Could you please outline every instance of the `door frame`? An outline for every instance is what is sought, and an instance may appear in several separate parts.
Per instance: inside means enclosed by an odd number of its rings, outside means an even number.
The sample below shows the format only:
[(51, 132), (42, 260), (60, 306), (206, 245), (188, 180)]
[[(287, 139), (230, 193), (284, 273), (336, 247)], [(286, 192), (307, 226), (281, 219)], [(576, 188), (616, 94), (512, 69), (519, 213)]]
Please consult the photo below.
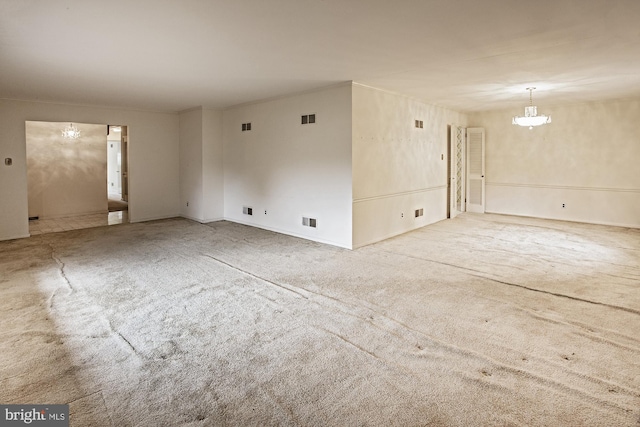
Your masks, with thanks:
[(448, 176), (449, 181), (448, 186), (449, 193), (448, 200), (448, 204), (449, 218), (454, 218), (460, 213), (466, 211), (466, 128), (459, 125), (453, 124), (449, 130), (449, 163), (448, 167), (449, 171)]
[(129, 201), (129, 162), (128, 131), (128, 125), (122, 125), (121, 128), (121, 188), (122, 200), (128, 203)]
[[(467, 128), (467, 187), (466, 196), (467, 202), (466, 207), (468, 212), (485, 213), (485, 132), (484, 128), (478, 127)], [(480, 156), (479, 160), (476, 156)], [(480, 194), (477, 194), (478, 190)]]

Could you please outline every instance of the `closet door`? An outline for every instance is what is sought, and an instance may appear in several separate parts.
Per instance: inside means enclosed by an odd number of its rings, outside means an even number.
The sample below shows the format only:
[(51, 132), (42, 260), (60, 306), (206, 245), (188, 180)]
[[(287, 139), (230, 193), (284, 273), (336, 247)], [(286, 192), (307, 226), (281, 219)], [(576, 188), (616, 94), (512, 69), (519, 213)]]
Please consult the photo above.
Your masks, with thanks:
[(479, 213), (484, 213), (485, 209), (485, 135), (484, 128), (467, 128), (467, 211)]
[(452, 125), (450, 139), (451, 143), (450, 152), (450, 205), (449, 210), (450, 214), (450, 218), (454, 218), (458, 213), (466, 211), (465, 200), (466, 197), (465, 192), (465, 147), (466, 129), (456, 125)]

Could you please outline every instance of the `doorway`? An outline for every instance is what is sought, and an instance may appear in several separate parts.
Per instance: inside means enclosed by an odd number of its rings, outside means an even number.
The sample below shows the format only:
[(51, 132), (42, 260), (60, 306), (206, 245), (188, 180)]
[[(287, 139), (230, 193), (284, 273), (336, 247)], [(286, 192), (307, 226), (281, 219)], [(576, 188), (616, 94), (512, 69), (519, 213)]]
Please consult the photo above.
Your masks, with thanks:
[[(61, 122), (49, 122), (25, 121), (27, 165), (27, 184), (29, 227), (30, 235), (128, 222), (128, 211), (108, 212), (107, 135), (107, 125)], [(68, 129), (73, 129), (73, 136), (69, 138)]]
[(465, 211), (480, 213), (485, 213), (485, 134), (484, 128), (466, 128), (452, 124), (449, 128), (448, 146), (449, 150), (448, 179), (448, 218), (453, 218), (458, 214)]
[(485, 135), (484, 128), (467, 128), (467, 175), (466, 210), (472, 212), (481, 213), (485, 213)]
[(128, 141), (127, 130), (127, 126), (121, 125), (107, 125), (107, 182), (108, 208), (109, 212), (113, 212), (128, 211), (128, 176), (127, 147)]
[(451, 218), (451, 209), (452, 205), (451, 201), (452, 195), (451, 187), (453, 182), (452, 176), (451, 145), (451, 125), (447, 125), (447, 151), (446, 149), (447, 157), (446, 163), (447, 165), (447, 195), (446, 214), (446, 218)]
[(448, 208), (448, 218), (454, 218), (459, 213), (466, 211), (466, 196), (465, 192), (466, 176), (466, 128), (456, 125), (449, 126), (448, 147)]

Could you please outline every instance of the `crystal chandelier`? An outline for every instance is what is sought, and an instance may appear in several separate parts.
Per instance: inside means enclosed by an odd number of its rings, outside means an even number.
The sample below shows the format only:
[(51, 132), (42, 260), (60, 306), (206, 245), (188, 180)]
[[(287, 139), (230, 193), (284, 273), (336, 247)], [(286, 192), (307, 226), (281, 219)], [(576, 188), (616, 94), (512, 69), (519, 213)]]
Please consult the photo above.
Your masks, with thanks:
[(545, 124), (551, 123), (551, 116), (543, 115), (537, 115), (537, 107), (533, 105), (532, 100), (532, 91), (536, 89), (535, 87), (530, 87), (526, 89), (530, 92), (530, 105), (525, 108), (525, 116), (514, 116), (512, 120), (512, 124), (522, 126), (527, 126), (531, 129), (535, 126), (539, 126)]
[(63, 131), (62, 132), (62, 136), (66, 139), (74, 140), (79, 138), (81, 133), (80, 130), (71, 123), (70, 122), (69, 126), (65, 127)]

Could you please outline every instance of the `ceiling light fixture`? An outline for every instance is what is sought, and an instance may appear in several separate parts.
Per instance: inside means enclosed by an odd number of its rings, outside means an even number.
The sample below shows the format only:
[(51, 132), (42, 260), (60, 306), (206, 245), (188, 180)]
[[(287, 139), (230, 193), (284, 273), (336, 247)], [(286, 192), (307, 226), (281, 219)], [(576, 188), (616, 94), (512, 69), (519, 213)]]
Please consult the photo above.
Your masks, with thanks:
[(79, 138), (81, 134), (81, 131), (71, 123), (70, 122), (69, 126), (65, 127), (63, 131), (62, 132), (62, 136), (66, 139), (74, 140)]
[(525, 108), (525, 116), (514, 116), (512, 120), (512, 124), (522, 126), (527, 126), (531, 129), (535, 126), (539, 126), (545, 124), (551, 123), (551, 116), (543, 115), (537, 115), (537, 107), (533, 105), (532, 100), (532, 91), (536, 89), (535, 87), (530, 87), (526, 89), (530, 92), (530, 105)]

